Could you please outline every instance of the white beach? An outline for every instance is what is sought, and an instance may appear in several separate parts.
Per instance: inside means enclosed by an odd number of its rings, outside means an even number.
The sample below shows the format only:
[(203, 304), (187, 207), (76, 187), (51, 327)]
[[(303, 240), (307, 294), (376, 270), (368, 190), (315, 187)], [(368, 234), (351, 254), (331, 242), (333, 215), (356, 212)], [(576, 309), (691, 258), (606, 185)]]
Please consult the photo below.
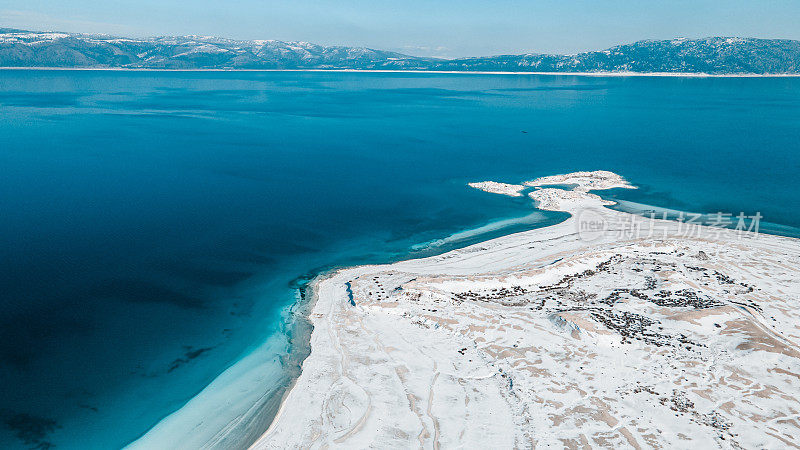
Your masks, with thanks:
[[(606, 202), (587, 190), (627, 186), (622, 178), (609, 172), (585, 172), (524, 182), (541, 209), (568, 211), (572, 217), (557, 225), (510, 235), (432, 257), (385, 265), (348, 268), (317, 279), (313, 287), (311, 353), (270, 427), (252, 448), (397, 447), (550, 448), (618, 447), (627, 448), (729, 448), (798, 447), (800, 405), (800, 323), (796, 307), (800, 297), (800, 241), (791, 238), (645, 218), (609, 209)], [(512, 185), (485, 184), (486, 190), (519, 193)], [(574, 191), (537, 187), (550, 184), (576, 184)]]

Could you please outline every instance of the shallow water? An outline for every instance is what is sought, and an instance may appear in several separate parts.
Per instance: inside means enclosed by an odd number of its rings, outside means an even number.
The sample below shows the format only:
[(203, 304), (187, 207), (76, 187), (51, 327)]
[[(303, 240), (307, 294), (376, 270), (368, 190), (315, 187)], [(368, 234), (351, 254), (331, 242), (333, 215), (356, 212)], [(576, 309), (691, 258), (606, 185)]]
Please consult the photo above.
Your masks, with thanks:
[[(0, 420), (0, 447), (11, 448), (51, 443), (60, 448), (109, 448), (126, 444), (185, 403), (226, 368), (280, 330), (280, 310), (297, 298), (292, 280), (325, 267), (385, 261), (460, 246), (505, 233), (553, 223), (564, 216), (548, 212), (531, 216), (530, 201), (486, 194), (466, 187), (465, 182), (488, 180), (514, 182), (566, 171), (604, 169), (620, 173), (642, 189), (613, 191), (608, 196), (666, 208), (700, 212), (762, 213), (766, 222), (800, 227), (800, 202), (795, 201), (795, 180), (800, 170), (800, 80), (789, 78), (670, 78), (444, 74), (211, 72), (0, 71), (0, 237)], [(287, 350), (286, 340), (273, 336), (275, 356)]]

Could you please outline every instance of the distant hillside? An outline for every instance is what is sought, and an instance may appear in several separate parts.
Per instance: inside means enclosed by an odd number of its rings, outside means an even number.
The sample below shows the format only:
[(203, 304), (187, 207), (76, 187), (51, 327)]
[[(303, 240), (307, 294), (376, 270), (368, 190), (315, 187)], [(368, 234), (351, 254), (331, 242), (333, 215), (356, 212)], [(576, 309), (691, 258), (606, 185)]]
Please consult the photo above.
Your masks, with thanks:
[(485, 57), (461, 59), (438, 64), (441, 68), (449, 70), (487, 70), (553, 72), (665, 72), (724, 74), (800, 74), (800, 41), (769, 39), (713, 37), (701, 39), (680, 39), (656, 41), (644, 41), (613, 47), (606, 50), (580, 53), (576, 55), (557, 55), (535, 54)]
[(97, 67), (183, 69), (284, 69), (314, 68), (325, 69), (379, 69), (383, 68), (402, 69), (407, 68), (420, 69), (427, 60), (391, 52), (353, 47), (328, 47), (302, 42), (287, 42), (270, 40), (243, 41), (199, 36), (158, 37), (142, 39), (121, 38), (108, 36), (60, 33), (45, 33), (0, 29), (0, 67)]
[(800, 41), (768, 39), (715, 37), (702, 39), (680, 39), (660, 41), (644, 41), (618, 46), (605, 50), (569, 55), (529, 54), (465, 58), (450, 60), (416, 57), (403, 54), (360, 47), (327, 47), (309, 43), (268, 40), (247, 41), (197, 36), (161, 37), (135, 39), (96, 35), (27, 31), (0, 28), (0, 67), (141, 68), (168, 69), (350, 69), (569, 72), (671, 72), (725, 74), (800, 74)]

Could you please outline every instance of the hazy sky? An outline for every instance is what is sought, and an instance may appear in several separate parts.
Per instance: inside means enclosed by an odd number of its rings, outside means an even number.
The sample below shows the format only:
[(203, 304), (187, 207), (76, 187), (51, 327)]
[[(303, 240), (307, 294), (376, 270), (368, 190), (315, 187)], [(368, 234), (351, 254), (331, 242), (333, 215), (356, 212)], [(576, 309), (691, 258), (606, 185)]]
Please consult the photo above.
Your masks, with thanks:
[(354, 45), (398, 51), (417, 55), (450, 57), (532, 52), (570, 53), (604, 48), (617, 44), (643, 39), (714, 36), (719, 35), (800, 39), (800, 0), (427, 0), (216, 0), (0, 0), (0, 26), (40, 30), (55, 30), (75, 32), (97, 32), (138, 37), (154, 35), (194, 34), (246, 39), (300, 40), (329, 45)]

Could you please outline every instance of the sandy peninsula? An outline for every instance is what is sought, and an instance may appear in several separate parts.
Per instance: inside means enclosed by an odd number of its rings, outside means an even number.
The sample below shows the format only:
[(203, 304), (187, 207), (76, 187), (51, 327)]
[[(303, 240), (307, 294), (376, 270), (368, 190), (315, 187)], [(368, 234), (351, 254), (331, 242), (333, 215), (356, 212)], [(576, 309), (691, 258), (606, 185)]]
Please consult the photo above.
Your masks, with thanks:
[[(432, 257), (386, 265), (348, 268), (317, 279), (313, 286), (311, 353), (267, 432), (252, 448), (455, 448), (783, 448), (800, 446), (800, 240), (745, 231), (652, 219), (616, 211), (590, 190), (629, 186), (620, 175), (599, 171), (547, 177), (518, 185), (480, 184), (478, 188), (510, 196), (527, 188), (540, 209), (567, 211), (572, 217), (557, 225), (510, 235)], [(568, 190), (547, 185), (572, 186)]]

